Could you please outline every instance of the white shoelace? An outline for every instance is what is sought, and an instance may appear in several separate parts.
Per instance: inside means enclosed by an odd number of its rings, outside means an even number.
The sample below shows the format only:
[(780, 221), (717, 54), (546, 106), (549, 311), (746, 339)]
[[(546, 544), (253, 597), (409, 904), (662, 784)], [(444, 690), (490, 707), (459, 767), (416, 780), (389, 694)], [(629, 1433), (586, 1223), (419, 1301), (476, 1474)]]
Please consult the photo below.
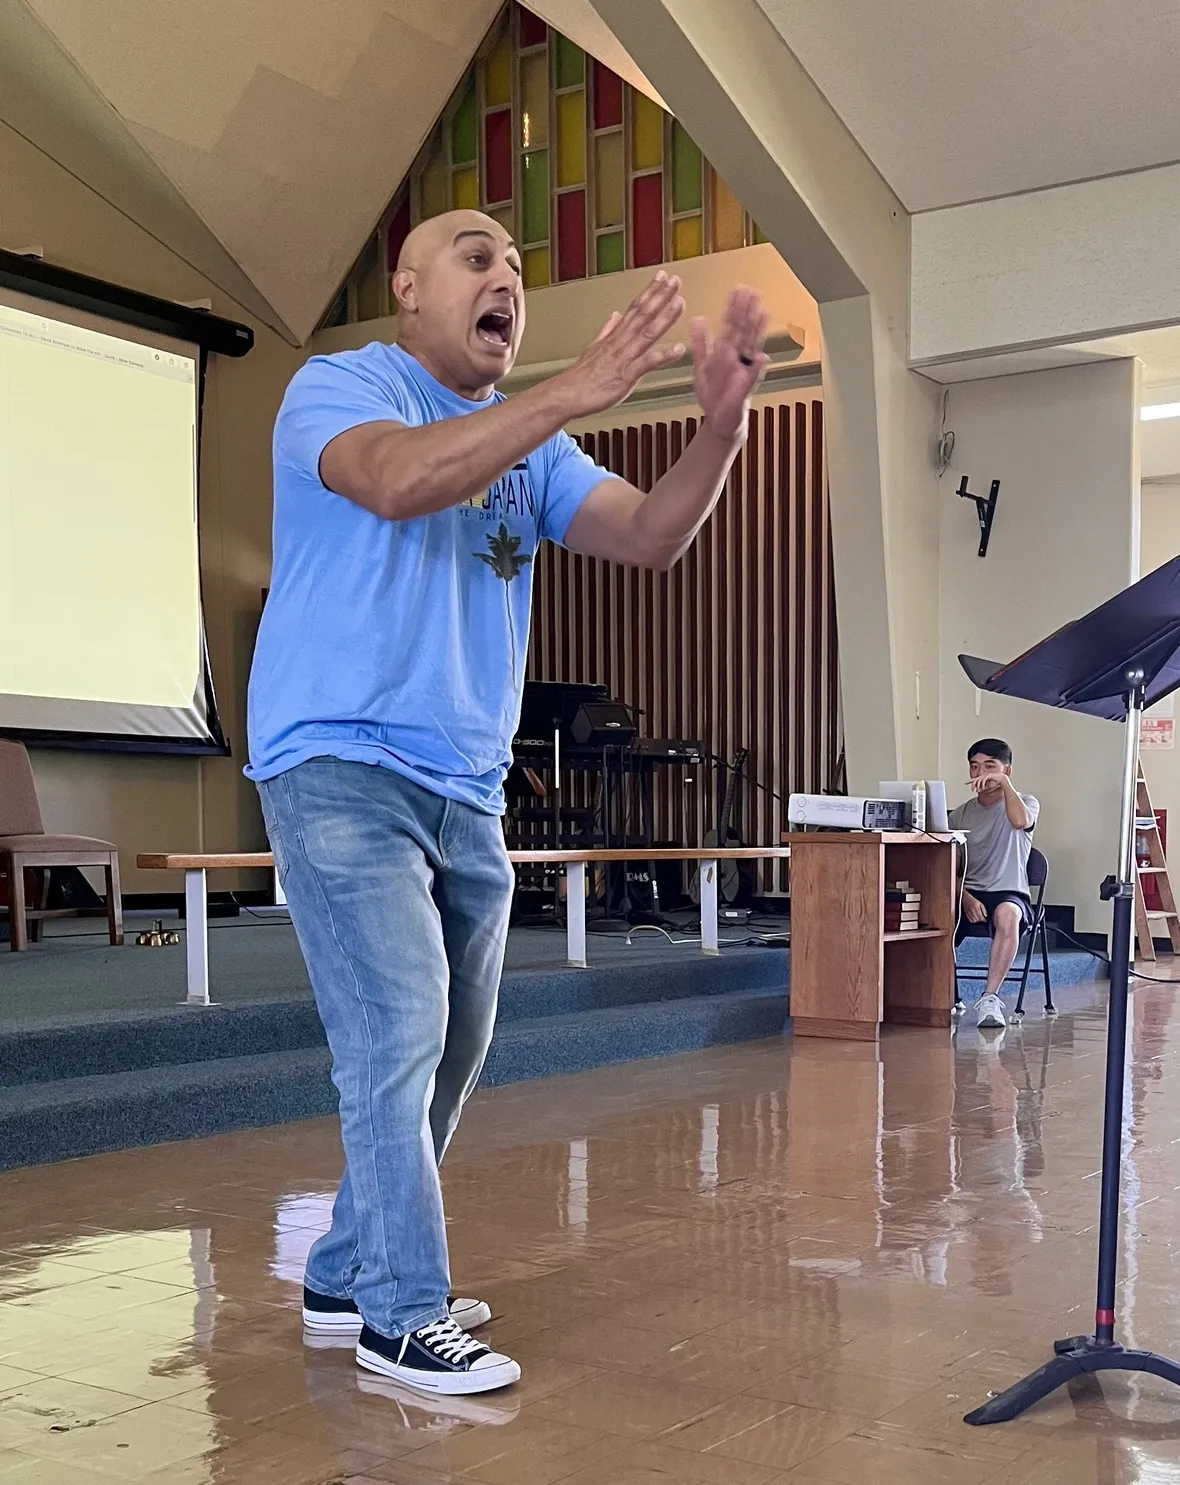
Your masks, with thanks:
[(417, 1331), (416, 1336), (422, 1344), (443, 1359), (455, 1364), (460, 1362), (473, 1352), (485, 1349), (481, 1343), (462, 1330), (453, 1319), (446, 1318)]

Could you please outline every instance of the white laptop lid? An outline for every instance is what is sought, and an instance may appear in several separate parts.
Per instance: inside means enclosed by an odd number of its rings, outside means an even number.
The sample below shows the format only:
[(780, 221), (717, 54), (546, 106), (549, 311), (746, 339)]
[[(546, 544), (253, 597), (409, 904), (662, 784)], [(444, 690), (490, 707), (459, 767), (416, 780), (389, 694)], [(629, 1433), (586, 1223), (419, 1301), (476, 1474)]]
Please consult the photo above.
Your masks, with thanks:
[[(940, 780), (927, 780), (927, 829), (934, 833), (948, 833), (949, 822), (945, 782)], [(878, 797), (889, 800), (897, 800), (908, 804), (912, 803), (913, 790), (917, 781), (911, 780), (881, 781), (878, 791)]]

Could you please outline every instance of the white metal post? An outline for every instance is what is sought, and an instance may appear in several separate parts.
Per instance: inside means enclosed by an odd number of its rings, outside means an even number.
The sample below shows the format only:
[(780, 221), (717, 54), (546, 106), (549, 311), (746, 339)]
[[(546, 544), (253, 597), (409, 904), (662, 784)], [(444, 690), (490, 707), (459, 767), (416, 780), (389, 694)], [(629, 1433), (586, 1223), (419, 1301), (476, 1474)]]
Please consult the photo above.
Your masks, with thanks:
[(207, 875), (205, 869), (190, 869), (185, 871), (187, 987), (186, 1004), (207, 1006), (211, 1004), (209, 990), (207, 891)]
[(717, 862), (713, 860), (702, 860), (700, 867), (701, 940), (703, 953), (710, 955), (719, 955), (718, 922), (718, 879)]
[(566, 874), (567, 952), (569, 966), (586, 968), (585, 863), (578, 861), (567, 864)]
[(274, 902), (276, 906), (287, 906), (287, 901), (277, 869), (273, 872)]

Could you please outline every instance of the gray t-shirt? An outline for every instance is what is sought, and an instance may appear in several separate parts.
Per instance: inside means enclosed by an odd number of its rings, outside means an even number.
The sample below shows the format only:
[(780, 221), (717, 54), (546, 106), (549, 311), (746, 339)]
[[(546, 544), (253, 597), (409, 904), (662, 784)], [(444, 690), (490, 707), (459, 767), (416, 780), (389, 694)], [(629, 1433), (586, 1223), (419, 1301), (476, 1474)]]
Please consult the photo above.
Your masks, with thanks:
[[(1010, 891), (1029, 896), (1027, 864), (1031, 846), (1031, 830), (1018, 830), (1011, 825), (1002, 799), (993, 806), (984, 805), (975, 797), (949, 812), (950, 829), (967, 831), (966, 888), (992, 892)], [(1031, 815), (1034, 826), (1039, 815), (1039, 802), (1033, 795), (1023, 794), (1018, 795)]]

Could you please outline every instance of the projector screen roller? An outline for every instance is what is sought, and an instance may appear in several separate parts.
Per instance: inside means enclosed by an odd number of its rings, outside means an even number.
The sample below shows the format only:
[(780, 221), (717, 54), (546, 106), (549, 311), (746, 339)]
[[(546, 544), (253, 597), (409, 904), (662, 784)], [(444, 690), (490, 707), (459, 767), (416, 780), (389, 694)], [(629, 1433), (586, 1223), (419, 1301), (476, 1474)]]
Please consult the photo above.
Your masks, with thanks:
[(197, 515), (199, 348), (0, 288), (0, 730), (46, 741), (224, 749), (209, 685), (201, 607)]

